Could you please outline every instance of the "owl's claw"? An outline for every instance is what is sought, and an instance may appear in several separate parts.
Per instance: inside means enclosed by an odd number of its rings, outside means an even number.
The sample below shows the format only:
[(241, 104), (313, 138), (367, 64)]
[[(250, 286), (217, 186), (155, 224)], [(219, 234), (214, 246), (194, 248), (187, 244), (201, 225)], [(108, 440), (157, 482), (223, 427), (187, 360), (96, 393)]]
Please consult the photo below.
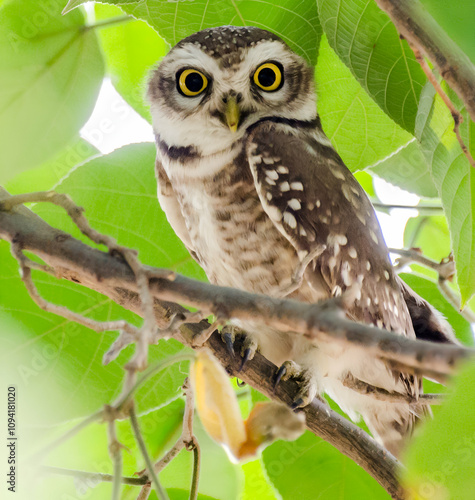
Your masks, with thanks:
[(228, 351), (229, 355), (233, 357), (234, 359), (234, 336), (232, 333), (228, 332), (221, 332), (221, 337), (226, 345), (226, 350)]
[(248, 348), (247, 349), (246, 348), (242, 357), (242, 361), (240, 366), (238, 370), (238, 372), (241, 372), (249, 360), (251, 355), (251, 350), (252, 349)]
[(242, 355), (242, 362), (240, 367), (239, 372), (243, 370), (248, 361), (253, 359), (258, 349), (258, 345), (256, 341), (250, 336), (245, 334), (245, 338), (243, 343), (241, 355)]
[(244, 337), (241, 350), (242, 361), (238, 371), (242, 371), (248, 361), (253, 359), (258, 347), (257, 342), (242, 330), (236, 326), (230, 325), (225, 325), (221, 331), (221, 336), (226, 346), (228, 353), (233, 357), (235, 357), (235, 351), (234, 346), (237, 336)]
[(286, 362), (279, 367), (279, 368), (276, 374), (276, 375), (273, 387), (273, 388), (274, 393), (276, 389), (283, 378), (286, 375), (287, 371)]
[(307, 370), (302, 369), (298, 364), (292, 361), (286, 361), (281, 365), (276, 374), (274, 385), (274, 392), (281, 381), (285, 381), (294, 378), (299, 383), (300, 389), (290, 406), (295, 409), (307, 406), (313, 400), (317, 393), (317, 386), (311, 373)]
[(293, 410), (306, 406), (308, 403), (306, 405), (304, 398), (300, 397), (298, 397), (291, 403), (290, 408)]

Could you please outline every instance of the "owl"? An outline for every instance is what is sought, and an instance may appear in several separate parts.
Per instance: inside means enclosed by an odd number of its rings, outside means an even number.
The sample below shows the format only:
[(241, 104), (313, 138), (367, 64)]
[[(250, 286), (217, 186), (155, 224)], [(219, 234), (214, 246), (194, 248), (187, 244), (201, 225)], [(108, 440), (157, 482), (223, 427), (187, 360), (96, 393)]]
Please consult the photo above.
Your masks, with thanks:
[[(291, 288), (296, 269), (304, 270), (302, 279), (288, 297), (313, 303), (343, 295), (348, 318), (413, 338), (418, 337), (441, 342), (453, 341), (451, 329), (440, 314), (405, 285), (394, 272), (374, 210), (365, 193), (343, 162), (324, 133), (317, 113), (313, 69), (275, 34), (255, 27), (222, 26), (198, 32), (179, 42), (151, 74), (148, 91), (157, 150), (156, 169), (159, 202), (174, 230), (203, 269), (211, 283), (281, 298)], [(234, 324), (246, 333), (244, 356), (249, 359), (257, 349), (280, 368), (277, 376), (295, 376), (302, 382), (293, 407), (306, 406), (316, 395), (327, 393), (354, 421), (362, 417), (373, 434), (388, 450), (397, 455), (417, 420), (426, 410), (422, 405), (381, 401), (356, 392), (343, 383), (349, 375), (374, 386), (418, 398), (422, 384), (416, 376), (400, 372), (357, 347), (324, 341), (312, 341), (294, 333), (278, 331), (256, 320)], [(305, 269), (301, 263), (310, 256), (310, 262)]]

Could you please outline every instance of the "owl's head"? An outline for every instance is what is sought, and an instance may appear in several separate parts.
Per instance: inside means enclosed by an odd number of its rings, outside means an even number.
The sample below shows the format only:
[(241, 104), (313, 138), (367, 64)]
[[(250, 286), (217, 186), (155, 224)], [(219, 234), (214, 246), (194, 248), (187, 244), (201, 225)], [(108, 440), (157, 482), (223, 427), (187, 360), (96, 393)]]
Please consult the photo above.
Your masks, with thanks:
[(260, 119), (273, 116), (302, 120), (313, 120), (316, 115), (313, 69), (278, 37), (272, 33), (253, 27), (224, 26), (198, 32), (182, 40), (171, 50), (152, 74), (149, 84), (148, 93), (155, 132), (168, 146), (183, 147), (193, 146), (202, 155), (212, 154), (225, 149), (242, 138), (248, 127)]

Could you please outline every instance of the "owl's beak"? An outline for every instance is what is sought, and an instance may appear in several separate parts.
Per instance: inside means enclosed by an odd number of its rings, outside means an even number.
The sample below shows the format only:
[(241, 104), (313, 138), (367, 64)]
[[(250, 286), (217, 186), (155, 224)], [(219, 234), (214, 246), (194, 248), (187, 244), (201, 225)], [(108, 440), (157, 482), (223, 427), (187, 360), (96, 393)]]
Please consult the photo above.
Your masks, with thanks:
[(235, 96), (231, 95), (227, 97), (225, 112), (225, 116), (226, 122), (229, 128), (232, 132), (236, 132), (239, 124), (240, 116), (240, 111), (238, 103)]

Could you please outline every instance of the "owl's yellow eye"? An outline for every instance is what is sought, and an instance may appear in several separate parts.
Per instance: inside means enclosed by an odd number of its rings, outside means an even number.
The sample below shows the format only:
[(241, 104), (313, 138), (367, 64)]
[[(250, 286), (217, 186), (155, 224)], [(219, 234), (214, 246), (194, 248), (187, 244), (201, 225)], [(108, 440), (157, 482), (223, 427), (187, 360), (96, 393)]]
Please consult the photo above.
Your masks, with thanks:
[(271, 62), (267, 62), (258, 67), (253, 76), (253, 80), (256, 85), (263, 90), (267, 92), (271, 92), (277, 90), (282, 86), (283, 82), (283, 70), (282, 66), (278, 63)]
[(206, 76), (198, 70), (194, 69), (186, 69), (177, 74), (177, 87), (180, 92), (184, 95), (188, 97), (192, 97), (196, 96), (200, 94), (207, 88), (208, 84), (208, 80)]

